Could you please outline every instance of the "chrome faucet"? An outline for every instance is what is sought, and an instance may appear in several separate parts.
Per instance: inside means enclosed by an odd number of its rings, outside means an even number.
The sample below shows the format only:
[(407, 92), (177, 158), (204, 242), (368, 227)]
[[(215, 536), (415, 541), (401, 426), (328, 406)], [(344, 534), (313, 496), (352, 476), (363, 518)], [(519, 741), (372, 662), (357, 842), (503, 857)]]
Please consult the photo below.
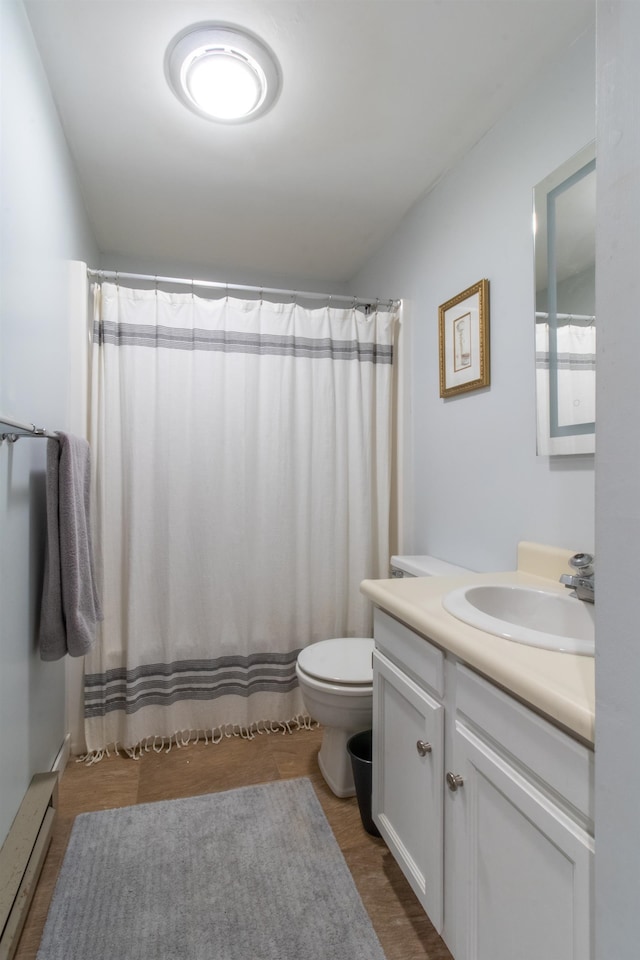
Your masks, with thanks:
[(572, 575), (566, 574), (561, 575), (560, 580), (567, 588), (574, 590), (574, 596), (584, 601), (594, 603), (595, 584), (594, 580), (595, 576), (594, 571), (594, 557), (586, 553), (579, 553), (570, 558), (569, 564), (576, 573)]

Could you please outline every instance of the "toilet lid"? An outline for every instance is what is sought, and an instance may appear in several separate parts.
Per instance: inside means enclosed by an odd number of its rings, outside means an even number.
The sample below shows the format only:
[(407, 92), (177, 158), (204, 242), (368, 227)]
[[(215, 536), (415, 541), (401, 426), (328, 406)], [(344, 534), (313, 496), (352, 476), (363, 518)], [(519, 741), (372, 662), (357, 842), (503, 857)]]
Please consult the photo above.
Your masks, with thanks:
[(333, 683), (356, 684), (373, 684), (372, 654), (374, 649), (374, 640), (367, 638), (335, 638), (316, 642), (303, 649), (298, 656), (298, 664), (303, 671), (316, 679), (329, 681)]

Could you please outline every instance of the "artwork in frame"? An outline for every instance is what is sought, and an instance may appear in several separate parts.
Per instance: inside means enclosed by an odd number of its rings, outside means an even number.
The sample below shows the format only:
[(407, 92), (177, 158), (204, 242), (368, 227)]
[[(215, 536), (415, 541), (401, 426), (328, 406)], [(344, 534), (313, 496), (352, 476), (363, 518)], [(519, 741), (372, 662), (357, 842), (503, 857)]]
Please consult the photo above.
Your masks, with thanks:
[(489, 280), (483, 279), (439, 307), (440, 397), (447, 398), (490, 385), (489, 326)]

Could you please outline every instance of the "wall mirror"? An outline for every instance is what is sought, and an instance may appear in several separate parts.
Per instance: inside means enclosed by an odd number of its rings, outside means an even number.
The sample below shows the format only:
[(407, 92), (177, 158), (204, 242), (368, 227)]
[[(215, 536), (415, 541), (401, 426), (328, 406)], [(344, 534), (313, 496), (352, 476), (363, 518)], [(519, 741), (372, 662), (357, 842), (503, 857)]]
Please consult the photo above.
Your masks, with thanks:
[(535, 315), (537, 428), (537, 455), (582, 454), (595, 452), (595, 213), (596, 179), (595, 146), (592, 142), (534, 188)]

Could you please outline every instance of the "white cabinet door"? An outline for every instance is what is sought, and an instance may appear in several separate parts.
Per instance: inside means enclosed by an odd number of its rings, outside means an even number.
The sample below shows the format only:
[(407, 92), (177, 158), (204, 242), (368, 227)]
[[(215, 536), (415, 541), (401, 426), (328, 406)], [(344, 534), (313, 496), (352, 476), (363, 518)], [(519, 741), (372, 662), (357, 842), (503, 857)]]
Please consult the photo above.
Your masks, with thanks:
[(455, 912), (455, 960), (589, 960), (592, 956), (592, 921), (590, 907), (593, 867), (593, 839), (547, 795), (493, 750), (466, 725), (458, 721), (455, 736), (455, 767), (448, 772), (461, 776), (463, 783), (454, 790), (446, 790), (446, 814), (454, 816), (454, 860), (456, 895)]
[(382, 835), (437, 931), (442, 931), (443, 912), (443, 707), (409, 678), (377, 650), (374, 654), (374, 734), (373, 793), (372, 800), (374, 819)]

